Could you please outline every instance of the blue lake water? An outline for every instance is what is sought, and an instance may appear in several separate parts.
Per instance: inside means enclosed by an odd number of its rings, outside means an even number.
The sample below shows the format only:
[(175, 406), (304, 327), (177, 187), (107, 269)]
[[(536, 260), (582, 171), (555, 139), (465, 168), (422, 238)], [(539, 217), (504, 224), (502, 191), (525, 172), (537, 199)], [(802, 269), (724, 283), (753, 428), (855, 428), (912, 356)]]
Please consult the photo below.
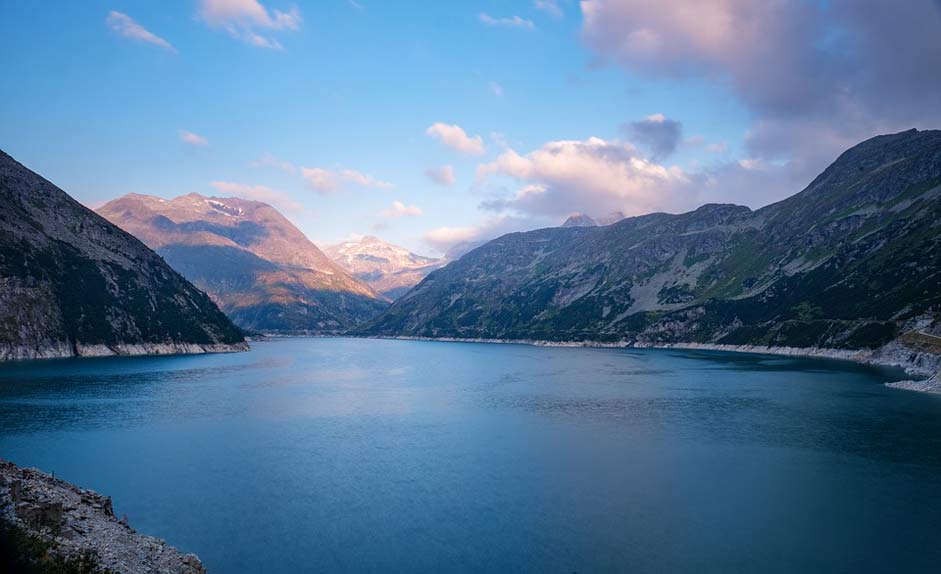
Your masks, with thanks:
[(882, 383), (900, 377), (898, 371), (831, 361), (708, 352), (535, 347), (531, 346), (343, 339), (291, 339), (254, 344), (249, 353), (205, 356), (62, 360), (0, 364), (0, 457), (38, 468), (113, 497), (116, 514), (126, 514), (134, 528), (199, 555), (211, 573), (403, 572), (937, 572), (941, 564), (941, 397), (886, 388)]

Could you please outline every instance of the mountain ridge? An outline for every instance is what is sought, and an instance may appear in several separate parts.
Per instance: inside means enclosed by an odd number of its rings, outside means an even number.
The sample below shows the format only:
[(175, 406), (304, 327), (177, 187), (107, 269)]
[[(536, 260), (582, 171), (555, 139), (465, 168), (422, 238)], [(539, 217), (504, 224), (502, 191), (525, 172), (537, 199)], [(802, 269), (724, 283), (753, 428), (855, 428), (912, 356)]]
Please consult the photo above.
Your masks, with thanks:
[(941, 131), (909, 131), (872, 138), (847, 150), (797, 195), (754, 211), (744, 206), (709, 204), (683, 214), (658, 213), (628, 218), (607, 226), (550, 228), (502, 236), (474, 250), (442, 270), (435, 271), (362, 332), (371, 335), (523, 340), (619, 342), (658, 345), (690, 343), (810, 348), (873, 349), (897, 340), (911, 330), (936, 334), (941, 303), (941, 249), (938, 230), (941, 220)]
[(252, 331), (288, 334), (328, 334), (342, 332), (376, 316), (387, 304), (377, 293), (351, 276), (331, 260), (282, 214), (267, 203), (231, 197), (206, 196), (192, 193), (170, 199), (131, 193), (108, 202), (97, 211), (120, 227), (135, 235), (165, 258), (170, 265), (207, 292), (240, 327)]
[(118, 228), (78, 202), (54, 185), (0, 150), (0, 359), (20, 359), (95, 355), (188, 353), (247, 349), (242, 334), (203, 292), (196, 289), (135, 237)]
[(418, 255), (405, 248), (389, 243), (374, 236), (368, 235), (336, 244), (326, 245), (321, 248), (325, 254), (351, 274), (390, 300), (398, 298), (418, 283), (429, 273), (445, 264), (447, 260)]

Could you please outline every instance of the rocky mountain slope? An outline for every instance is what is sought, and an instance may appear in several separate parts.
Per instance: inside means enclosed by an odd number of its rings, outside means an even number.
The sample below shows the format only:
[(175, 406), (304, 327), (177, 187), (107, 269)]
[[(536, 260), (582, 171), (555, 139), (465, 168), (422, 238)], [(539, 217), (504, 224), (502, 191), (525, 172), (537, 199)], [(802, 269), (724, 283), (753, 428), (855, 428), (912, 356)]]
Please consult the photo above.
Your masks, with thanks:
[(444, 265), (445, 260), (417, 255), (402, 247), (391, 244), (373, 236), (365, 236), (358, 239), (323, 247), (324, 253), (356, 278), (391, 300), (397, 299), (419, 282), (432, 271)]
[(0, 359), (95, 355), (215, 351), (246, 348), (242, 335), (207, 296), (185, 280), (144, 244), (72, 199), (63, 191), (0, 151)]
[[(138, 574), (154, 572), (180, 574), (200, 574), (206, 572), (197, 556), (180, 552), (159, 539), (139, 534), (127, 524), (126, 518), (119, 520), (114, 514), (110, 498), (60, 480), (34, 469), (22, 468), (0, 459), (0, 524), (5, 525), (4, 534), (22, 539), (15, 549), (18, 556), (2, 556), (14, 560), (10, 565), (0, 560), (0, 565), (11, 568), (10, 572), (20, 572), (22, 567), (33, 571)], [(17, 541), (5, 540), (7, 546)]]
[(911, 131), (869, 139), (844, 153), (802, 192), (756, 211), (736, 205), (706, 205), (692, 212), (676, 215), (661, 213), (629, 218), (607, 226), (554, 228), (504, 235), (432, 274), (396, 303), (367, 330), (374, 335), (615, 342), (646, 344), (692, 343), (856, 349), (876, 348), (892, 342), (923, 344), (941, 332), (941, 131)]
[(279, 212), (268, 204), (236, 198), (205, 197), (195, 193), (168, 200), (152, 196), (128, 194), (99, 207), (98, 212), (116, 225), (133, 234), (165, 258), (172, 267), (209, 294), (238, 326), (253, 331), (284, 333), (335, 333), (354, 327), (378, 315), (388, 304), (380, 295), (351, 276), (322, 253), (307, 237)]

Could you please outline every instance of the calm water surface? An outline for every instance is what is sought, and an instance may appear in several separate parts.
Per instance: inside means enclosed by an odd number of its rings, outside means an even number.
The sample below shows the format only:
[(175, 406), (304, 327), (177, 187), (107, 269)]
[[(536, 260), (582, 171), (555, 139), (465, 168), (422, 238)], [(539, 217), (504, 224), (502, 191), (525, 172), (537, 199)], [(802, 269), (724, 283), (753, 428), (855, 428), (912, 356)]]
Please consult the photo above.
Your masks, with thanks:
[(135, 528), (196, 553), (213, 573), (384, 572), (935, 572), (941, 567), (941, 398), (883, 387), (899, 372), (838, 362), (705, 352), (560, 348), (501, 345), (334, 339), (295, 339), (254, 344), (250, 353), (211, 356), (64, 360), (0, 365), (0, 457), (36, 467), (112, 496), (117, 515), (126, 514)]

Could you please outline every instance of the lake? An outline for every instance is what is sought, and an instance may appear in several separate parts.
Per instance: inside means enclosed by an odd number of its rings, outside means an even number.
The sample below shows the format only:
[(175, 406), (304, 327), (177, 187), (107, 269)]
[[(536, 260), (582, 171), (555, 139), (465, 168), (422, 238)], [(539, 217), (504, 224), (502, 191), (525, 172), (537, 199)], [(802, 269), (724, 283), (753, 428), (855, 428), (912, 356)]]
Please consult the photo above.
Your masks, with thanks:
[(881, 383), (903, 377), (899, 371), (836, 361), (699, 351), (563, 348), (512, 345), (322, 338), (261, 341), (248, 353), (195, 356), (55, 360), (0, 364), (0, 457), (38, 468), (113, 497), (115, 510), (140, 532), (161, 537), (182, 550), (198, 554), (211, 573), (390, 572), (928, 572), (941, 565), (941, 397), (887, 388)]

